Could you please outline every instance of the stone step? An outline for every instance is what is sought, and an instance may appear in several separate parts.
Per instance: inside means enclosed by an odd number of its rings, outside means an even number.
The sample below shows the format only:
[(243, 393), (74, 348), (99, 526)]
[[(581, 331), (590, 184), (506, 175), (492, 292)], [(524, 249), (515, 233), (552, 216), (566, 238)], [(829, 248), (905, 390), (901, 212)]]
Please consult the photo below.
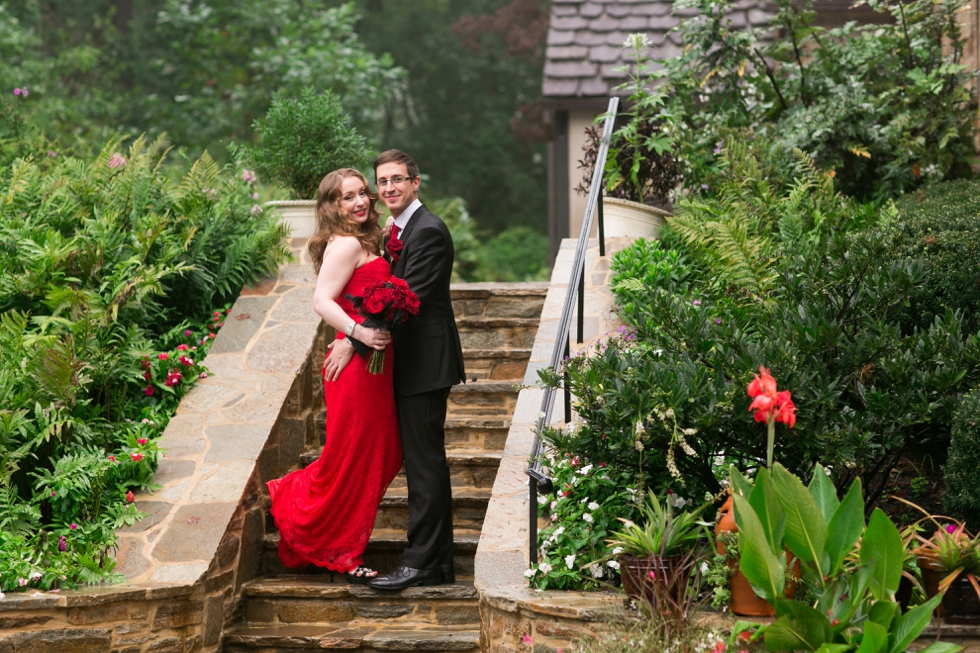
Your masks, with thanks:
[[(363, 557), (363, 564), (385, 574), (401, 564), (402, 554), (408, 543), (405, 529), (374, 529)], [(480, 535), (481, 530), (454, 528), (454, 567), (456, 575), (460, 577), (471, 577), (473, 573), (473, 561)], [(263, 576), (292, 575), (329, 575), (329, 570), (314, 566), (297, 569), (291, 569), (284, 566), (278, 558), (278, 533), (269, 533), (264, 536)]]
[(491, 380), (500, 381), (509, 380), (522, 382), (531, 353), (531, 349), (463, 349), (465, 371), (468, 380)]
[(485, 283), (455, 284), (450, 288), (454, 312), (457, 317), (471, 316), (536, 318), (540, 315), (548, 289), (548, 283), (543, 282), (535, 283)]
[(456, 319), (461, 345), (465, 349), (530, 349), (533, 345), (539, 322), (539, 317), (523, 318), (504, 318), (477, 316), (463, 316)]
[(245, 598), (244, 621), (249, 626), (284, 624), (333, 624), (340, 622), (358, 620), (372, 620), (385, 623), (412, 622), (419, 624), (457, 625), (479, 624), (478, 596), (471, 580), (430, 587), (414, 587), (396, 592), (378, 591), (364, 585), (351, 585), (341, 578), (331, 581), (329, 576), (284, 576), (256, 580), (245, 586), (242, 591)]
[(464, 417), (486, 417), (509, 418), (513, 415), (516, 405), (519, 389), (519, 384), (511, 381), (477, 381), (453, 386), (449, 396), (447, 408), (447, 418), (452, 419), (458, 419)]
[(467, 651), (479, 651), (479, 623), (462, 627), (458, 625), (422, 625), (391, 623), (372, 620), (357, 620), (338, 624), (310, 625), (282, 625), (238, 628), (226, 632), (222, 639), (224, 653), (281, 653), (286, 650), (292, 653), (310, 653), (328, 650), (364, 651), (428, 651), (432, 653)]
[[(501, 453), (472, 450), (451, 449), (446, 451), (451, 473), (451, 483), (454, 491), (458, 488), (492, 488), (501, 457)], [(312, 463), (320, 457), (321, 450), (305, 452), (301, 458), (301, 466), (305, 467)], [(403, 466), (391, 484), (390, 489), (407, 487), (407, 482)]]
[[(453, 526), (457, 529), (481, 530), (491, 495), (491, 488), (465, 488), (453, 488)], [(388, 489), (380, 504), (375, 523), (375, 529), (396, 529), (407, 530), (409, 522), (408, 495), (407, 487)]]
[(503, 452), (511, 421), (508, 415), (507, 419), (490, 417), (463, 417), (447, 419), (445, 423), (445, 438), (447, 453), (456, 449), (479, 450), (487, 452)]

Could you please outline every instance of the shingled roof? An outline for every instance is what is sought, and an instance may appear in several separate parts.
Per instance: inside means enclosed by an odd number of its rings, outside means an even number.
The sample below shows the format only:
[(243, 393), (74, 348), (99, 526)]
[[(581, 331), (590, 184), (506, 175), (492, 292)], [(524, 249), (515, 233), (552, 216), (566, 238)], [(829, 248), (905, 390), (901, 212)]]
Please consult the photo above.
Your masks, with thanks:
[[(630, 33), (645, 32), (652, 43), (652, 57), (656, 59), (671, 58), (681, 53), (681, 46), (678, 35), (668, 33), (686, 16), (693, 15), (691, 10), (671, 14), (672, 2), (665, 0), (552, 0), (543, 82), (543, 95), (547, 97), (607, 97), (625, 80), (625, 73), (615, 71), (625, 65), (623, 43)], [(772, 5), (761, 0), (736, 0), (729, 15), (732, 27), (757, 26), (767, 23)]]

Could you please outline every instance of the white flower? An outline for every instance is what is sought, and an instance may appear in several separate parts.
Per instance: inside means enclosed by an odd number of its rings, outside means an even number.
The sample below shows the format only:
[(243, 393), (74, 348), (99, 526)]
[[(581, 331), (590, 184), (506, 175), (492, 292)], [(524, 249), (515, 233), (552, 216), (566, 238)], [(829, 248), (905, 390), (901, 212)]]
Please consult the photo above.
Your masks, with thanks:
[(563, 526), (557, 528), (554, 532), (552, 536), (553, 538), (557, 538), (559, 536), (564, 533), (565, 530)]
[(551, 565), (546, 562), (544, 562), (539, 565), (538, 569), (542, 574), (546, 574), (551, 572), (553, 568)]
[(697, 434), (697, 430), (693, 428), (687, 428), (682, 430), (682, 433), (687, 436), (693, 436)]
[(536, 498), (539, 504), (539, 505), (543, 505), (548, 502), (548, 499), (546, 495), (541, 495)]
[(588, 523), (593, 523), (594, 519), (590, 513), (584, 513), (582, 517), (583, 521), (584, 521)]
[(0, 592), (0, 600), (3, 600), (5, 598), (5, 594), (1, 591)]
[(575, 554), (570, 554), (564, 558), (565, 564), (569, 570), (573, 569), (574, 564), (576, 556)]
[(647, 34), (642, 32), (630, 34), (624, 42), (622, 46), (623, 48), (636, 50), (649, 48), (652, 44)]
[(707, 573), (709, 569), (708, 565), (706, 562), (702, 562), (700, 569), (701, 573)]
[(584, 504), (589, 501), (589, 498), (587, 496), (580, 501), (580, 504)]
[(589, 568), (589, 570), (593, 578), (602, 578), (604, 573), (602, 566), (598, 563), (592, 563)]
[(31, 581), (36, 581), (41, 579), (43, 575), (39, 572), (33, 572), (30, 576)]
[(636, 423), (635, 428), (635, 434), (637, 438), (641, 437), (646, 433), (644, 424), (642, 419)]
[(532, 568), (528, 568), (524, 573), (525, 578), (532, 578), (537, 572), (537, 570)]
[(582, 475), (587, 475), (594, 465), (590, 464), (580, 469), (578, 473)]
[(607, 562), (608, 566), (613, 569), (619, 569), (620, 567), (620, 563), (615, 560), (611, 560)]
[(600, 506), (599, 505), (598, 503), (593, 501), (589, 503), (587, 507), (588, 507), (589, 510), (594, 511), (598, 510)]
[(615, 547), (612, 552), (613, 555), (617, 555), (621, 553), (622, 553), (623, 549), (622, 547)]

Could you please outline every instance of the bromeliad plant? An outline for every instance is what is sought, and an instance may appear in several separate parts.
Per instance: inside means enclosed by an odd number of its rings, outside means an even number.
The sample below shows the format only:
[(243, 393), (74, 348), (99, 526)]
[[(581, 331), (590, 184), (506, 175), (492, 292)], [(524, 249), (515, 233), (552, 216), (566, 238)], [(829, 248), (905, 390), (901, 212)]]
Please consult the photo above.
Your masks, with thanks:
[(673, 503), (666, 499), (662, 505), (654, 492), (649, 491), (646, 502), (640, 507), (639, 524), (630, 519), (619, 518), (625, 527), (614, 533), (607, 542), (613, 549), (621, 549), (624, 554), (643, 557), (651, 555), (667, 558), (684, 552), (694, 547), (699, 541), (707, 537), (706, 525), (700, 518), (701, 514), (709, 504), (704, 504), (692, 511), (676, 512)]

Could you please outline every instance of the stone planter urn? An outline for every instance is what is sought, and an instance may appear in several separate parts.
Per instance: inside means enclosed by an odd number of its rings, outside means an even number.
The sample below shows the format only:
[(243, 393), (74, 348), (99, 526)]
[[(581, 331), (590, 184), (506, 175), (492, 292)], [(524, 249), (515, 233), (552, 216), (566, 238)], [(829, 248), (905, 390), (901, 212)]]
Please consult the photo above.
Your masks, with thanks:
[(628, 200), (616, 198), (604, 197), (603, 202), (604, 233), (606, 237), (616, 237), (657, 238), (659, 231), (669, 213), (660, 209)]
[(265, 203), (266, 209), (278, 209), (282, 214), (282, 221), (290, 225), (291, 230), (290, 238), (308, 238), (314, 234), (316, 227), (316, 220), (315, 216), (316, 200), (289, 200), (287, 201), (271, 201)]

